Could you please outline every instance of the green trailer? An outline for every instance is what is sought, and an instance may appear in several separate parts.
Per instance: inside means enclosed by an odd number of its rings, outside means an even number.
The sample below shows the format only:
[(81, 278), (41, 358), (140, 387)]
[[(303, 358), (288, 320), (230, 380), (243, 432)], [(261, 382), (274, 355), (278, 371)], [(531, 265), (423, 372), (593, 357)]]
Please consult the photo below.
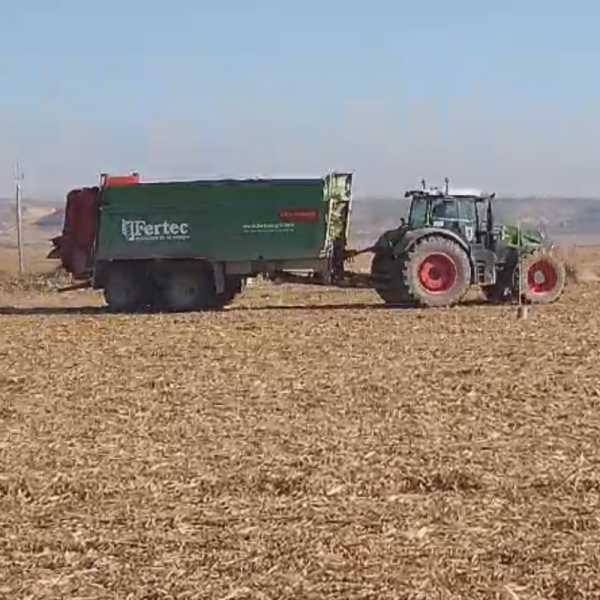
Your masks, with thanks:
[[(449, 189), (427, 188), (405, 192), (411, 199), (409, 214), (396, 228), (380, 234), (373, 245), (359, 250), (348, 249), (353, 179), (352, 173), (333, 173), (319, 179), (265, 179), (140, 183), (138, 175), (112, 178), (105, 175), (99, 186), (69, 192), (62, 236), (55, 237), (49, 257), (58, 259), (80, 284), (103, 290), (110, 309), (127, 312), (151, 307), (177, 311), (220, 308), (231, 302), (244, 286), (246, 279), (261, 274), (274, 281), (332, 286), (373, 288), (387, 305), (446, 306), (460, 302), (470, 286), (478, 285), (489, 302), (504, 302), (517, 298), (536, 303), (552, 303), (560, 297), (566, 282), (565, 267), (542, 232), (495, 224), (492, 205), (495, 195)], [(367, 251), (374, 254), (370, 273), (356, 273), (345, 268), (348, 260)]]
[(56, 239), (52, 257), (61, 259), (69, 271), (85, 285), (104, 290), (108, 306), (119, 311), (130, 311), (151, 305), (176, 310), (187, 310), (224, 306), (242, 290), (246, 278), (258, 275), (301, 271), (323, 282), (331, 280), (343, 267), (348, 235), (352, 196), (352, 173), (333, 173), (321, 178), (293, 179), (266, 179), (141, 183), (138, 177), (104, 178), (98, 187), (72, 191), (68, 197), (63, 235)]

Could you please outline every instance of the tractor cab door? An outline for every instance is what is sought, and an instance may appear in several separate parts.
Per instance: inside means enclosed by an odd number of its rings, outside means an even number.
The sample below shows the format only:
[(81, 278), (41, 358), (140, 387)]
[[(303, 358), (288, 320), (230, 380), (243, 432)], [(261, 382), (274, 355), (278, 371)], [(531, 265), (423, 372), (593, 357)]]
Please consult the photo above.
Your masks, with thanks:
[(489, 199), (482, 203), (478, 203), (478, 210), (482, 241), (486, 248), (495, 252), (497, 247), (498, 237), (498, 231), (494, 228), (494, 223), (492, 207), (492, 201)]
[(439, 227), (451, 230), (459, 235), (470, 244), (476, 243), (477, 221), (477, 214), (474, 202), (468, 199), (454, 198), (441, 198), (436, 200), (432, 203), (431, 212), (431, 223), (433, 227)]
[(421, 198), (413, 198), (410, 207), (408, 218), (408, 227), (413, 230), (424, 228), (430, 225), (430, 213), (428, 200)]

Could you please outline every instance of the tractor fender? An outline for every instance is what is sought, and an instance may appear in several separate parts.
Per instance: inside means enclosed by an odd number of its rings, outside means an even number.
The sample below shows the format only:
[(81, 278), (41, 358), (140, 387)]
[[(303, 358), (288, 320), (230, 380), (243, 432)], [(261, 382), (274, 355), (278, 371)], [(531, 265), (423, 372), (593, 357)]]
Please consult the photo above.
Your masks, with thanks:
[(433, 237), (442, 237), (451, 240), (464, 249), (472, 264), (472, 256), (471, 249), (468, 243), (457, 234), (452, 231), (446, 229), (433, 227), (428, 227), (421, 229), (407, 232), (400, 242), (394, 249), (395, 257), (404, 254), (412, 249), (417, 243), (426, 238)]

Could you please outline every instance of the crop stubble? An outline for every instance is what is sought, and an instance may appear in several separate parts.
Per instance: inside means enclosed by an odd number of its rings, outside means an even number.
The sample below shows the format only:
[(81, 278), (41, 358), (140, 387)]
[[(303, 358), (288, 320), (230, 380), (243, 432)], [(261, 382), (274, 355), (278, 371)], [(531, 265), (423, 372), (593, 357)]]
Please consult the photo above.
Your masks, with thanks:
[[(515, 321), (515, 307), (468, 306), (445, 310), (379, 310), (370, 293), (298, 293), (266, 287), (248, 291), (233, 309), (222, 314), (122, 316), (102, 314), (5, 314), (0, 320), (0, 596), (12, 598), (574, 598), (597, 596), (600, 589), (599, 478), (600, 380), (597, 375), (600, 341), (596, 310), (600, 293), (589, 283), (570, 290), (561, 304), (533, 310), (528, 321)], [(297, 308), (313, 303), (324, 309)]]

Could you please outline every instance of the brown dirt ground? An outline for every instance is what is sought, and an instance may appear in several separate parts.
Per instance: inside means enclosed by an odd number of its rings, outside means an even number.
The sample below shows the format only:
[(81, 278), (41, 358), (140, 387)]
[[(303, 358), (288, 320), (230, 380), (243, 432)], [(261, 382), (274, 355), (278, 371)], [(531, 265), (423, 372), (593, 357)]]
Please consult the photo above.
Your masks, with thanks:
[[(383, 308), (371, 292), (321, 291), (265, 286), (247, 290), (229, 311), (218, 314), (115, 316), (97, 310), (102, 301), (94, 294), (47, 295), (36, 289), (4, 288), (0, 320), (0, 598), (274, 598), (457, 598), (553, 598), (567, 600), (600, 596), (600, 380), (598, 376), (600, 329), (597, 313), (600, 291), (592, 280), (571, 286), (560, 304), (532, 309), (528, 320), (516, 321), (516, 308), (472, 305), (440, 310), (392, 310)], [(593, 272), (600, 252), (592, 248), (577, 258)]]

